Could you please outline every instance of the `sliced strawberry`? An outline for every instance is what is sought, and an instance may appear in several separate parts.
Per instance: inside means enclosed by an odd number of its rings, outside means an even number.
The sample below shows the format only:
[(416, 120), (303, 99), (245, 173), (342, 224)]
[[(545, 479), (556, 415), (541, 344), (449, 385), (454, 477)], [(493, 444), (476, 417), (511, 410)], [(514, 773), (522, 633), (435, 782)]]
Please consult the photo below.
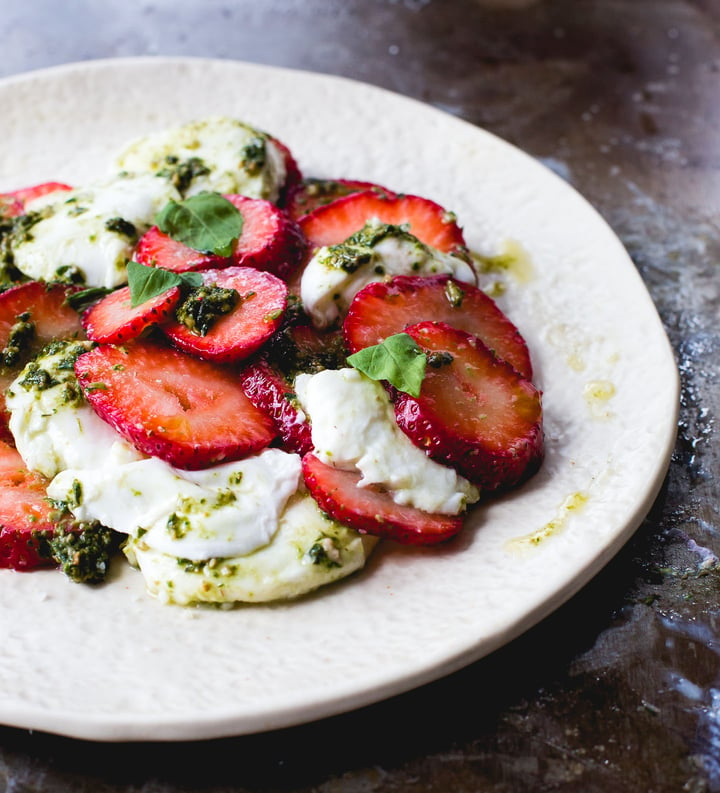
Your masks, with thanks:
[(270, 272), (284, 279), (288, 278), (297, 268), (306, 248), (305, 239), (297, 224), (271, 202), (239, 195), (224, 196), (235, 205), (243, 217), (243, 229), (232, 256), (224, 257), (198, 251), (165, 235), (158, 227), (153, 227), (141, 237), (134, 253), (134, 259), (144, 265), (158, 267), (176, 272), (195, 271), (232, 265), (252, 267)]
[(365, 287), (355, 296), (344, 322), (343, 331), (346, 343), (351, 352), (380, 343), (387, 337), (404, 331), (406, 327), (428, 320), (440, 321), (477, 336), (497, 355), (507, 361), (529, 381), (532, 377), (532, 367), (526, 342), (517, 329), (491, 298), (475, 286), (457, 281), (447, 275), (427, 276), (398, 276), (387, 282), (374, 282)]
[(5, 408), (4, 392), (26, 363), (49, 342), (55, 339), (86, 338), (79, 315), (67, 302), (67, 298), (75, 289), (58, 284), (52, 285), (36, 281), (28, 281), (0, 293), (0, 409), (4, 431), (3, 437), (10, 438), (7, 428), (7, 415)]
[(303, 455), (313, 448), (310, 425), (305, 417), (298, 409), (296, 399), (291, 386), (280, 371), (264, 360), (258, 360), (243, 368), (239, 375), (239, 381), (245, 393), (251, 402), (273, 418), (280, 436), (282, 449)]
[(427, 513), (413, 507), (396, 504), (389, 493), (376, 486), (359, 487), (360, 473), (335, 468), (322, 462), (311, 453), (303, 457), (303, 471), (306, 485), (321, 509), (335, 519), (363, 533), (367, 533), (408, 544), (422, 545), (435, 544), (449, 539), (461, 530), (463, 523), (462, 517)]
[(63, 183), (55, 182), (48, 182), (0, 194), (0, 214), (10, 218), (24, 213), (26, 204), (31, 201), (51, 193), (72, 190), (70, 186)]
[(136, 307), (131, 306), (130, 287), (123, 287), (114, 291), (89, 308), (84, 314), (82, 320), (88, 338), (95, 342), (121, 344), (136, 338), (148, 328), (172, 319), (173, 311), (181, 298), (181, 289), (176, 286), (157, 296), (148, 300)]
[(494, 355), (477, 337), (443, 323), (423, 322), (405, 329), (430, 356), (419, 398), (403, 393), (396, 394), (396, 419), (401, 429), (432, 458), (452, 466), (474, 483), (487, 490), (509, 487), (518, 483), (536, 470), (543, 456), (541, 394), (511, 366)]
[(301, 229), (313, 248), (341, 243), (364, 226), (372, 218), (384, 223), (395, 225), (407, 225), (411, 233), (425, 243), (446, 253), (461, 252), (466, 248), (464, 238), (453, 214), (434, 202), (427, 199), (411, 195), (385, 196), (371, 190), (352, 194), (320, 207), (300, 220)]
[(245, 395), (234, 372), (147, 340), (138, 340), (123, 347), (100, 345), (77, 359), (75, 370), (86, 397), (96, 412), (142, 452), (159, 457), (180, 468), (197, 469), (246, 456), (262, 449), (274, 439), (276, 432), (272, 419), (252, 404)]
[(157, 226), (152, 226), (139, 240), (133, 255), (134, 260), (147, 266), (157, 267), (175, 272), (184, 272), (217, 267), (227, 266), (230, 262), (229, 258), (201, 252), (173, 239), (161, 231)]
[(296, 160), (288, 146), (281, 141), (274, 137), (269, 136), (269, 140), (275, 145), (282, 155), (285, 167), (286, 174), (285, 181), (281, 189), (278, 204), (285, 207), (289, 198), (295, 191), (302, 180), (302, 173)]
[(54, 523), (52, 517), (54, 511), (47, 498), (46, 489), (49, 481), (37, 473), (28, 470), (18, 452), (7, 443), (0, 441), (0, 568), (9, 568), (17, 570), (25, 570), (53, 564), (40, 554), (36, 531), (53, 531)]
[(291, 192), (286, 208), (290, 217), (297, 220), (312, 212), (319, 207), (326, 205), (338, 199), (351, 194), (371, 190), (383, 196), (394, 197), (394, 193), (381, 186), (371, 182), (355, 180), (339, 179), (324, 179), (306, 178)]
[(270, 338), (281, 325), (287, 304), (287, 285), (273, 274), (247, 267), (229, 267), (221, 270), (206, 270), (201, 272), (205, 286), (236, 290), (239, 296), (238, 302), (230, 312), (218, 317), (205, 335), (201, 335), (175, 319), (162, 326), (163, 331), (176, 347), (205, 359), (221, 363), (234, 362), (248, 357)]
[(304, 254), (306, 247), (305, 239), (298, 225), (283, 211), (270, 202), (239, 195), (224, 196), (235, 205), (243, 217), (243, 229), (233, 252), (232, 263), (238, 266), (252, 267), (269, 272), (283, 279), (289, 278), (296, 269)]

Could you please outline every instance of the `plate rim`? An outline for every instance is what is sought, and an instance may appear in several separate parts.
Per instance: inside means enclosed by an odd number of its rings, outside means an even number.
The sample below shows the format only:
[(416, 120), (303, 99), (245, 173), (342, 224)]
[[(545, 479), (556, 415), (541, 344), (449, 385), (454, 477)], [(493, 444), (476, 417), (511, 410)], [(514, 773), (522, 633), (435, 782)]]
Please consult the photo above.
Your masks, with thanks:
[[(48, 714), (39, 709), (27, 708), (24, 713), (16, 713), (9, 722), (1, 715), (3, 706), (0, 702), (0, 718), (8, 725), (48, 731), (79, 738), (115, 741), (138, 740), (192, 740), (253, 733), (293, 726), (342, 713), (398, 695), (452, 673), (495, 651), (539, 622), (566, 602), (593, 578), (625, 544), (640, 525), (657, 498), (665, 480), (676, 440), (680, 401), (680, 378), (673, 351), (652, 298), (635, 265), (614, 231), (596, 209), (575, 188), (530, 155), (494, 134), (467, 121), (416, 99), (348, 77), (229, 59), (206, 58), (199, 56), (130, 56), (126, 57), (96, 59), (55, 65), (1, 78), (0, 93), (7, 86), (88, 70), (94, 71), (150, 65), (157, 67), (208, 63), (224, 67), (303, 75), (310, 79), (355, 84), (422, 107), (423, 111), (436, 114), (468, 127), (521, 155), (572, 192), (606, 229), (622, 251), (628, 267), (634, 273), (666, 343), (665, 353), (674, 373), (672, 388), (675, 411), (666, 424), (661, 446), (663, 453), (652, 478), (646, 482), (642, 494), (624, 527), (560, 590), (556, 590), (551, 607), (545, 601), (483, 640), (482, 645), (456, 647), (451, 655), (444, 655), (370, 691), (340, 691), (330, 699), (313, 706), (300, 702), (273, 710), (273, 717), (253, 715), (238, 716), (236, 707), (223, 714), (216, 712), (197, 723), (198, 730), (188, 732), (186, 722), (179, 724), (176, 716), (152, 721), (146, 718), (139, 726), (118, 715), (111, 719), (106, 713), (96, 719), (69, 713)], [(157, 738), (152, 737), (153, 727), (163, 733)]]

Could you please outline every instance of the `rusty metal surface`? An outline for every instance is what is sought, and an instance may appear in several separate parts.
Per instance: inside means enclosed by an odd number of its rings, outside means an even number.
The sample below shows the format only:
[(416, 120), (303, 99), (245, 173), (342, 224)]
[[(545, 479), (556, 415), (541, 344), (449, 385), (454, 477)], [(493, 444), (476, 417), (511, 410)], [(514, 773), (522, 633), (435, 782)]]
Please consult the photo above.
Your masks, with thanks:
[(471, 792), (720, 791), (720, 543), (718, 438), (720, 339), (720, 4), (713, 0), (318, 0), (106, 2), (33, 0), (24, 4), (0, 1), (0, 75), (89, 58), (152, 54), (183, 54), (233, 58), (347, 75), (411, 95), (491, 130), (538, 158), (570, 182), (599, 209), (626, 245), (655, 301), (677, 355), (683, 390), (678, 443), (665, 486), (651, 513), (630, 543), (591, 584), (549, 619), (496, 654), (442, 681), (361, 711), (273, 734), (183, 745), (96, 745), (6, 728), (0, 730), (0, 791), (154, 792), (199, 791), (226, 793), (426, 791)]

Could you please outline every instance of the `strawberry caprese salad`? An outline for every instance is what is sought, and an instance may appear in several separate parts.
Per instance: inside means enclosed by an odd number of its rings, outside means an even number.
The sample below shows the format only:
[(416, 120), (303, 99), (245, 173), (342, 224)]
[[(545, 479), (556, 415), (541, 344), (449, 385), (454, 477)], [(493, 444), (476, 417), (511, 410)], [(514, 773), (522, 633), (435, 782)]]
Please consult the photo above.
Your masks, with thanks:
[(526, 343), (516, 327), (480, 287), (456, 216), (431, 200), (365, 181), (306, 179), (288, 148), (276, 138), (235, 119), (220, 117), (197, 121), (131, 142), (114, 160), (110, 176), (79, 188), (53, 182), (0, 194), (0, 244), (3, 290), (0, 294), (0, 385), (3, 403), (0, 448), (0, 567), (24, 571), (59, 564), (75, 581), (104, 581), (111, 559), (122, 552), (144, 577), (147, 590), (162, 601), (179, 604), (256, 602), (295, 597), (361, 569), (378, 539), (425, 546), (447, 541), (461, 531), (469, 509), (482, 499), (517, 486), (536, 471), (543, 457), (542, 408)]

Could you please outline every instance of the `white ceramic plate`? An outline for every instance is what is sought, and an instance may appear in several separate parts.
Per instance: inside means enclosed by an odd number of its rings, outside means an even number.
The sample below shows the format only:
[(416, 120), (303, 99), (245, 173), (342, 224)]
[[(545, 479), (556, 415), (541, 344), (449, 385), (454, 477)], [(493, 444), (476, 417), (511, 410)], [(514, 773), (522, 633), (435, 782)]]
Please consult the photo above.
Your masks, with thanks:
[(443, 676), (489, 653), (549, 614), (595, 574), (639, 525), (662, 483), (675, 435), (678, 388), (674, 359), (652, 303), (623, 247), (595, 211), (567, 185), (528, 156), (479, 129), (406, 98), (342, 79), (223, 61), (134, 59), (73, 65), (0, 81), (0, 191), (52, 179), (77, 183), (106, 173), (110, 158), (130, 137), (212, 114), (234, 115), (269, 131), (290, 145), (306, 175), (355, 177), (379, 182), (397, 190), (428, 196), (456, 212), (472, 249), (489, 256), (500, 252), (508, 240), (528, 252), (529, 266), (502, 275), (507, 291), (499, 301), (527, 337), (544, 397), (548, 456), (540, 473), (520, 491), (479, 508), (461, 538), (444, 548), (429, 550), (383, 547), (360, 575), (298, 602), (221, 611), (162, 606), (145, 595), (139, 575), (120, 563), (111, 583), (96, 590), (73, 584), (55, 571), (26, 574), (0, 570), (0, 723), (96, 740), (164, 740), (204, 738), (261, 731), (301, 723), (365, 705)]

